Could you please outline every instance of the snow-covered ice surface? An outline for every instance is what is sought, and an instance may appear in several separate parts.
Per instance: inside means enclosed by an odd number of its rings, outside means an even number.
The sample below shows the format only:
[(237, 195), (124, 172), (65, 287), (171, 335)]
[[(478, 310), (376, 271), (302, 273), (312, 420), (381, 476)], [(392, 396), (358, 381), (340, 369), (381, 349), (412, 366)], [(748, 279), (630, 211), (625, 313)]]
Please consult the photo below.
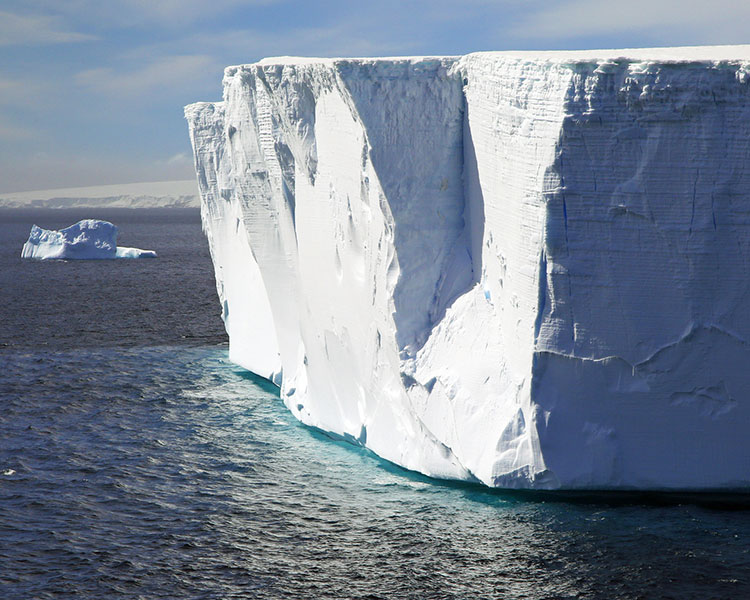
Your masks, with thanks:
[(179, 208), (198, 207), (200, 203), (198, 188), (195, 180), (184, 180), (122, 184), (8, 193), (0, 193), (0, 208), (86, 208), (101, 207), (114, 208)]
[(156, 251), (127, 247), (117, 246), (117, 241), (118, 228), (110, 222), (92, 219), (86, 219), (61, 230), (46, 230), (33, 224), (28, 240), (22, 248), (21, 257), (44, 260), (51, 259), (90, 259), (141, 258), (153, 258), (157, 257)]
[(482, 482), (488, 486), (534, 488), (746, 489), (750, 484), (750, 370), (750, 108), (750, 46), (574, 52), (480, 53), (459, 57), (372, 59), (271, 59), (225, 70), (223, 102), (194, 104), (186, 108), (195, 153), (204, 226), (209, 240), (232, 360), (279, 383), (285, 404), (303, 422), (366, 446), (386, 459), (432, 476)]

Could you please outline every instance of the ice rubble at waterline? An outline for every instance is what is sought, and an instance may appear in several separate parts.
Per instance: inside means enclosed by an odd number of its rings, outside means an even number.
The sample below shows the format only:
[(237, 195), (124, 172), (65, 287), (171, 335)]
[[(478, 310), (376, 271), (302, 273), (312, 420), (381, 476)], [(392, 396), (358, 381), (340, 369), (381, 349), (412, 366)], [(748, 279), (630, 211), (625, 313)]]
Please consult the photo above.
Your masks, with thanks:
[(282, 400), (300, 421), (360, 443), (387, 460), (431, 476), (472, 481), (506, 488), (746, 488), (750, 483), (750, 369), (750, 46), (556, 53), (481, 53), (458, 57), (359, 59), (271, 59), (225, 70), (223, 102), (187, 106), (205, 223), (233, 361), (280, 384)]

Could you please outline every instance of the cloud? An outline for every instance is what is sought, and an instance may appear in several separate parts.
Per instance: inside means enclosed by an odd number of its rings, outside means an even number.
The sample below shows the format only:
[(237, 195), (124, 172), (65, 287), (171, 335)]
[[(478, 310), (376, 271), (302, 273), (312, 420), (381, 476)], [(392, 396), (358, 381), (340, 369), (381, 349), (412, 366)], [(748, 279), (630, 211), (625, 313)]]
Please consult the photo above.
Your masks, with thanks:
[(217, 73), (217, 80), (221, 71), (213, 59), (205, 55), (178, 55), (161, 57), (142, 67), (125, 71), (112, 68), (94, 68), (82, 71), (75, 75), (76, 82), (98, 93), (126, 98), (131, 98), (158, 92), (188, 89), (207, 72)]
[(25, 95), (24, 86), (21, 81), (9, 79), (0, 76), (0, 104), (11, 104), (16, 102)]
[(18, 45), (27, 46), (83, 42), (98, 39), (94, 36), (71, 31), (66, 28), (59, 17), (43, 15), (22, 15), (0, 10), (0, 46), (7, 46)]
[(138, 182), (194, 179), (195, 175), (192, 164), (167, 165), (162, 162), (136, 156), (116, 156), (104, 154), (93, 155), (87, 154), (59, 154), (30, 153), (20, 157), (0, 146), (0, 192), (5, 193), (32, 190)]
[(614, 34), (632, 33), (635, 40), (648, 32), (657, 43), (662, 39), (665, 44), (704, 43), (736, 43), (748, 40), (747, 24), (750, 19), (750, 4), (733, 0), (715, 0), (708, 2), (701, 0), (636, 0), (609, 2), (598, 0), (568, 0), (563, 2), (547, 3), (524, 17), (522, 21), (507, 29), (506, 33), (516, 38), (559, 39), (583, 38), (587, 36), (610, 36)]
[(86, 23), (93, 28), (105, 30), (120, 30), (153, 25), (169, 29), (178, 29), (191, 24), (215, 20), (232, 11), (281, 3), (286, 0), (105, 0), (4, 0), (19, 5), (25, 10), (63, 15), (76, 22)]
[(291, 55), (333, 57), (340, 56), (378, 56), (407, 53), (411, 51), (419, 53), (416, 40), (391, 39), (387, 31), (346, 21), (319, 27), (291, 27), (282, 33), (253, 29), (230, 29), (209, 33), (203, 32), (191, 34), (177, 40), (140, 46), (129, 51), (123, 57), (130, 61), (146, 60), (150, 57), (170, 53), (178, 53), (193, 48), (200, 48), (202, 52), (213, 57), (217, 68), (216, 89), (220, 90), (219, 83), (224, 67), (228, 65), (253, 62), (269, 56)]
[(171, 24), (197, 21), (208, 16), (215, 16), (234, 9), (244, 7), (278, 4), (280, 0), (212, 0), (208, 2), (204, 0), (161, 0), (156, 2), (152, 0), (120, 0), (118, 3), (132, 10), (146, 19), (164, 24)]
[(26, 74), (23, 79), (3, 77), (0, 73), (0, 105), (7, 115), (8, 109), (15, 109), (27, 114), (31, 111), (49, 110), (50, 96), (54, 97), (53, 91), (58, 83), (38, 77), (31, 78)]
[(164, 162), (168, 165), (182, 165), (186, 164), (192, 166), (193, 162), (192, 157), (186, 152), (180, 152), (170, 157)]
[(345, 23), (328, 26), (291, 29), (283, 35), (250, 29), (226, 31), (219, 34), (202, 34), (194, 36), (190, 42), (198, 47), (212, 48), (218, 54), (224, 55), (237, 53), (237, 49), (242, 49), (244, 63), (265, 57), (277, 55), (356, 56), (380, 55), (410, 47), (410, 41), (394, 43), (374, 32), (372, 36), (362, 35), (360, 28), (350, 27)]
[(36, 132), (32, 130), (14, 123), (9, 123), (0, 117), (0, 140), (12, 142), (22, 141), (31, 139), (37, 136)]

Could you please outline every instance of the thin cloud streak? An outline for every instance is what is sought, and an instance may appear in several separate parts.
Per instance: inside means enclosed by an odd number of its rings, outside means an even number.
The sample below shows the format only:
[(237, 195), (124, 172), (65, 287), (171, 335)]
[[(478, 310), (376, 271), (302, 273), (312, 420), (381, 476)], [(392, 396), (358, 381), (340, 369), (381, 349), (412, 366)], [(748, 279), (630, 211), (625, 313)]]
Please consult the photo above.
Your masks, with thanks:
[(20, 81), (2, 77), (0, 77), (0, 104), (4, 104), (9, 103), (9, 99), (12, 102), (26, 95), (26, 90), (24, 84)]
[(132, 49), (122, 57), (131, 60), (146, 60), (150, 57), (167, 54), (180, 54), (199, 47), (203, 53), (211, 57), (222, 67), (253, 62), (269, 56), (294, 55), (329, 57), (336, 56), (361, 56), (384, 55), (416, 51), (416, 44), (412, 42), (395, 41), (380, 37), (370, 38), (359, 34), (359, 30), (343, 23), (321, 27), (291, 28), (283, 35), (256, 29), (235, 29), (212, 33), (196, 33), (177, 40), (145, 45)]
[(150, 64), (128, 71), (123, 71), (108, 67), (95, 68), (82, 71), (76, 74), (75, 79), (77, 83), (88, 88), (93, 92), (125, 98), (139, 97), (151, 94), (164, 95), (165, 90), (171, 92), (177, 89), (189, 88), (194, 83), (201, 73), (218, 70), (218, 66), (211, 57), (204, 55), (180, 55), (161, 57)]
[(38, 12), (61, 15), (73, 21), (86, 24), (93, 29), (116, 30), (124, 30), (139, 27), (157, 26), (166, 29), (180, 29), (200, 22), (219, 20), (226, 13), (242, 9), (283, 4), (287, 0), (195, 0), (7, 0), (11, 6), (15, 5), (24, 11), (32, 8)]
[(49, 111), (51, 101), (55, 98), (55, 86), (61, 85), (61, 82), (32, 78), (27, 75), (23, 78), (10, 78), (0, 75), (0, 106), (4, 109), (15, 109), (27, 112)]
[(660, 0), (631, 0), (627, 2), (605, 2), (594, 0), (573, 0), (551, 5), (545, 4), (511, 28), (503, 29), (503, 34), (518, 38), (569, 40), (594, 35), (606, 36), (616, 34), (627, 33), (637, 40), (647, 33), (654, 40), (664, 39), (662, 45), (712, 43), (737, 43), (749, 40), (746, 23), (750, 22), (750, 4), (731, 0), (714, 0), (709, 3), (699, 0)]
[(11, 123), (6, 122), (3, 118), (0, 118), (0, 140), (8, 142), (16, 142), (28, 140), (38, 136), (38, 133), (28, 128)]
[(32, 16), (15, 14), (6, 11), (0, 11), (0, 46), (28, 46), (73, 43), (91, 41), (99, 39), (95, 36), (68, 30), (58, 17), (43, 15)]
[(164, 163), (168, 165), (185, 165), (192, 166), (193, 162), (192, 157), (185, 152), (181, 152), (174, 155), (168, 158)]
[(40, 189), (49, 189), (134, 182), (180, 180), (195, 178), (192, 162), (168, 165), (165, 161), (144, 160), (139, 157), (105, 156), (95, 156), (87, 154), (58, 156), (47, 156), (42, 153), (23, 157), (0, 157), (0, 179), (3, 193)]

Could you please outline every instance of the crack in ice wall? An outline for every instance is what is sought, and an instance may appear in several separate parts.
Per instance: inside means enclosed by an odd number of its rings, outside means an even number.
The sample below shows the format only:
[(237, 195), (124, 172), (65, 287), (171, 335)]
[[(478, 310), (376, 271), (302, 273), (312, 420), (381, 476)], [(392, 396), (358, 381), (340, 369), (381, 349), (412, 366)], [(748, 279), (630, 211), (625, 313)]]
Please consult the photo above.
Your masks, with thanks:
[(741, 433), (750, 423), (743, 363), (748, 360), (748, 265), (750, 177), (750, 84), (747, 47), (583, 53), (481, 53), (458, 58), (355, 59), (272, 59), (226, 70), (224, 102), (187, 107), (202, 198), (202, 214), (214, 262), (232, 360), (279, 383), (286, 406), (303, 422), (366, 446), (388, 460), (433, 476), (473, 480), (500, 487), (739, 487), (750, 484), (750, 449)]

